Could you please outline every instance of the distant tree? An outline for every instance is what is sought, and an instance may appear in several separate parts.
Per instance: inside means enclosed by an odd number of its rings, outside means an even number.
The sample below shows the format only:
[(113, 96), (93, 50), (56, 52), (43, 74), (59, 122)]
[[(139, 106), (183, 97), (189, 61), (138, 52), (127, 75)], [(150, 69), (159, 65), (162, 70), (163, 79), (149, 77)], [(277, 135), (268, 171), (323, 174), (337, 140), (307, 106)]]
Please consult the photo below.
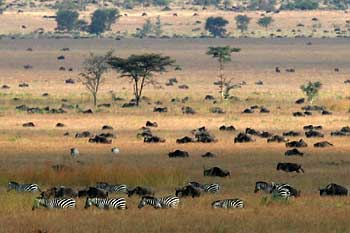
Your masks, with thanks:
[(147, 19), (145, 23), (143, 25), (141, 29), (137, 31), (136, 36), (136, 37), (143, 38), (149, 36), (153, 31), (153, 25), (151, 21), (149, 20), (151, 19)]
[(230, 9), (228, 8), (232, 7), (232, 0), (224, 0), (223, 5), (224, 3), (224, 8), (226, 9)]
[(209, 54), (212, 58), (217, 59), (217, 60), (219, 64), (219, 90), (221, 97), (221, 99), (229, 97), (229, 92), (232, 88), (231, 81), (227, 80), (224, 74), (224, 64), (230, 62), (231, 60), (231, 54), (234, 52), (239, 52), (242, 50), (239, 48), (233, 48), (229, 46), (225, 46), (223, 47), (209, 47), (207, 53), (208, 56)]
[(272, 17), (266, 16), (261, 18), (257, 21), (258, 25), (262, 26), (260, 27), (265, 27), (266, 31), (268, 27), (273, 21)]
[(322, 83), (318, 81), (316, 82), (310, 82), (309, 80), (309, 82), (305, 84), (300, 87), (303, 92), (304, 92), (307, 97), (309, 102), (310, 102), (312, 105), (313, 101), (318, 94), (318, 93), (322, 86)]
[(225, 27), (228, 23), (228, 21), (221, 17), (210, 17), (206, 19), (205, 29), (208, 31), (215, 37), (222, 37), (226, 34), (226, 30)]
[(57, 28), (60, 30), (64, 30), (71, 31), (75, 28), (79, 15), (80, 14), (76, 11), (68, 10), (59, 10), (58, 12), (57, 10), (56, 16)]
[(95, 107), (97, 104), (97, 95), (101, 85), (103, 84), (104, 80), (104, 73), (108, 71), (109, 66), (108, 62), (111, 57), (112, 57), (113, 51), (108, 51), (105, 55), (101, 56), (95, 55), (91, 53), (89, 57), (84, 61), (83, 66), (83, 70), (84, 71), (79, 74), (81, 83), (82, 83), (91, 94), (93, 98), (93, 103)]
[(269, 11), (273, 11), (275, 10), (276, 0), (251, 0), (248, 6), (248, 9), (251, 10)]
[(154, 0), (153, 3), (154, 5), (159, 6), (168, 6), (170, 4), (170, 0)]
[(154, 32), (157, 37), (160, 37), (163, 32), (162, 27), (162, 22), (161, 24), (160, 16), (157, 16), (156, 21), (154, 27)]
[(76, 26), (75, 26), (77, 30), (87, 32), (89, 31), (89, 27), (88, 23), (84, 20), (81, 19), (77, 21)]
[(121, 77), (126, 77), (130, 79), (133, 85), (133, 93), (135, 98), (135, 102), (138, 107), (145, 85), (154, 85), (158, 83), (154, 79), (154, 74), (157, 73), (167, 72), (167, 67), (173, 65), (176, 61), (167, 56), (163, 56), (159, 54), (143, 54), (141, 55), (132, 55), (125, 59), (118, 57), (112, 57), (108, 62), (114, 70), (121, 74)]
[(248, 30), (248, 24), (249, 26), (250, 18), (248, 16), (244, 15), (237, 15), (235, 18), (237, 30), (238, 28), (243, 34), (243, 32)]
[(107, 30), (110, 30), (112, 24), (116, 22), (119, 12), (118, 10), (113, 8), (108, 8), (110, 9), (98, 9), (94, 11), (89, 28), (90, 28), (90, 33), (96, 34), (99, 35)]

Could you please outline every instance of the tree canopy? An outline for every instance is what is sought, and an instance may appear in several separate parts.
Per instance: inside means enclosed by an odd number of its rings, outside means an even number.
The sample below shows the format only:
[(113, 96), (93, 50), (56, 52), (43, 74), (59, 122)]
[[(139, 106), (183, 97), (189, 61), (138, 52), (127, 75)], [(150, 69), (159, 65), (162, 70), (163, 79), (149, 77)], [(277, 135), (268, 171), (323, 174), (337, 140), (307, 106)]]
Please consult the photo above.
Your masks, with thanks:
[(225, 27), (228, 23), (228, 21), (221, 17), (210, 17), (206, 19), (205, 29), (208, 31), (215, 37), (222, 37), (226, 34), (226, 30)]

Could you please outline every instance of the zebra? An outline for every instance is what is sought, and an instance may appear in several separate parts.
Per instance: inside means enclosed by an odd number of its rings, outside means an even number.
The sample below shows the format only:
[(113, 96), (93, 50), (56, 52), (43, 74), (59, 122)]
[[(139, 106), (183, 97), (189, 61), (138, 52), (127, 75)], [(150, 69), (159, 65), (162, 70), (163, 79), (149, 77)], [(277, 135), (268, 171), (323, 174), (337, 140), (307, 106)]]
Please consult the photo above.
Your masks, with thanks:
[(212, 193), (216, 193), (219, 192), (220, 188), (220, 186), (221, 185), (217, 184), (213, 183), (215, 184), (206, 184), (202, 185), (202, 188), (204, 192)]
[(33, 211), (41, 206), (42, 206), (49, 209), (58, 208), (58, 209), (67, 208), (75, 208), (76, 206), (76, 202), (74, 199), (70, 198), (60, 198), (48, 199), (40, 197), (39, 197), (34, 200), (34, 204), (32, 208)]
[(213, 204), (211, 204), (213, 208), (243, 208), (245, 207), (244, 202), (243, 200), (237, 199), (225, 199), (223, 200), (218, 200), (211, 203)]
[(70, 150), (70, 154), (73, 159), (75, 158), (80, 154), (78, 149), (76, 148), (71, 148)]
[(288, 200), (291, 195), (291, 193), (288, 188), (280, 187), (281, 188), (277, 188), (272, 191), (272, 197), (274, 198), (278, 198), (286, 200)]
[(159, 201), (163, 209), (164, 208), (175, 208), (179, 205), (180, 201), (180, 199), (178, 197), (174, 196), (167, 196), (165, 197), (159, 198)]
[(143, 196), (140, 201), (138, 207), (140, 209), (144, 207), (145, 205), (149, 205), (154, 207), (155, 209), (162, 208), (162, 204), (161, 204), (160, 200), (155, 197), (151, 196)]
[(8, 184), (8, 188), (7, 190), (8, 192), (13, 189), (14, 190), (18, 192), (38, 192), (36, 191), (42, 192), (37, 184), (20, 184), (16, 182), (12, 181), (11, 180)]
[(114, 147), (111, 149), (111, 152), (114, 154), (119, 154), (120, 152), (120, 150), (118, 148)]
[(126, 198), (115, 198), (111, 199), (105, 198), (87, 198), (86, 201), (85, 206), (84, 208), (86, 209), (93, 205), (101, 209), (127, 209), (127, 205), (125, 199)]
[(188, 185), (190, 185), (195, 188), (198, 188), (205, 192), (214, 193), (218, 192), (220, 189), (220, 185), (218, 184), (201, 184), (197, 182), (189, 182)]
[(121, 193), (128, 194), (128, 186), (124, 184), (117, 184), (113, 185), (103, 182), (99, 182), (96, 184), (96, 188), (99, 188), (111, 193)]
[(271, 193), (273, 189), (273, 184), (268, 183), (263, 181), (258, 181), (257, 183), (256, 181), (254, 193), (256, 193), (260, 190), (264, 191), (266, 193)]
[(300, 191), (291, 186), (292, 185), (286, 184), (276, 184), (273, 182), (271, 183), (272, 187), (271, 194), (275, 189), (279, 190), (277, 189), (284, 189), (282, 188), (288, 189), (289, 193), (290, 191), (290, 196), (299, 197), (300, 195)]

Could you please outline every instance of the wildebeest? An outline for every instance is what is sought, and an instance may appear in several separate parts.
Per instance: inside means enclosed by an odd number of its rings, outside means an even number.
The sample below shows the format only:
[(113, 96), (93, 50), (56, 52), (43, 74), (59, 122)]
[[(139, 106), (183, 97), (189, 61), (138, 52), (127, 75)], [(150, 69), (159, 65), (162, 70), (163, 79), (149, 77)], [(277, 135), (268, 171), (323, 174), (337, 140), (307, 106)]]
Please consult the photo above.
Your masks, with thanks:
[(281, 170), (287, 172), (295, 172), (300, 173), (300, 172), (304, 173), (304, 171), (301, 165), (300, 164), (292, 163), (278, 163), (276, 169), (277, 170)]
[(295, 102), (295, 104), (303, 104), (305, 102), (305, 98), (299, 98), (301, 99), (297, 99)]
[(314, 137), (324, 137), (324, 136), (321, 132), (313, 130), (309, 130), (311, 131), (307, 131), (306, 130), (305, 135), (307, 138)]
[(244, 133), (239, 133), (234, 139), (234, 143), (240, 143), (251, 142), (255, 141), (255, 140), (251, 138), (252, 137)]
[(276, 142), (280, 143), (282, 142), (286, 142), (289, 140), (284, 137), (279, 135), (275, 135), (273, 136), (272, 137), (267, 139), (267, 143)]
[(128, 191), (128, 197), (129, 197), (135, 194), (140, 196), (144, 196), (149, 195), (154, 196), (154, 191), (149, 188), (145, 187), (138, 186), (133, 189), (129, 190)]
[(314, 147), (316, 147), (320, 148), (334, 146), (333, 144), (327, 141), (321, 141), (323, 142), (318, 142), (314, 144)]
[(144, 139), (144, 143), (164, 143), (165, 141), (166, 140), (158, 136), (154, 135), (147, 135), (149, 136), (145, 136)]
[(219, 127), (219, 130), (222, 131), (234, 131), (237, 129), (235, 127), (231, 125), (229, 126), (228, 126), (223, 125)]
[(186, 185), (186, 186), (179, 188), (174, 189), (176, 190), (175, 194), (177, 197), (181, 197), (192, 196), (192, 198), (199, 197), (200, 197), (201, 193), (201, 189), (197, 188), (194, 187), (190, 185)]
[(261, 190), (265, 192), (266, 193), (271, 193), (273, 188), (273, 187), (271, 183), (269, 183), (262, 181), (257, 181), (255, 185), (254, 193), (256, 193)]
[(333, 183), (329, 184), (323, 189), (320, 189), (320, 196), (344, 196), (348, 195), (348, 189), (340, 185)]
[(186, 136), (182, 138), (176, 140), (176, 143), (181, 144), (187, 143), (191, 143), (194, 142), (194, 139), (190, 137)]
[(173, 152), (169, 152), (168, 154), (169, 158), (175, 158), (179, 157), (183, 158), (185, 157), (189, 157), (189, 153), (185, 151), (180, 150), (176, 150)]
[(90, 138), (89, 138), (88, 142), (91, 143), (97, 143), (106, 144), (110, 144), (112, 143), (112, 139), (109, 139), (109, 138), (98, 135), (95, 136)]
[(213, 168), (206, 169), (205, 168), (203, 172), (204, 176), (210, 176), (225, 177), (230, 176), (230, 172), (226, 170), (222, 169), (218, 167), (211, 167)]
[(32, 122), (28, 122), (26, 123), (25, 123), (21, 126), (26, 127), (35, 127), (35, 124)]
[(321, 130), (324, 128), (320, 125), (306, 125), (302, 127), (304, 128), (302, 129), (307, 130)]
[(286, 143), (286, 147), (307, 147), (307, 143), (302, 139), (298, 140), (300, 141), (294, 141), (288, 142)]
[(158, 127), (158, 126), (157, 122), (155, 122), (147, 121), (146, 123), (146, 127)]
[(204, 154), (200, 156), (204, 158), (209, 158), (216, 157), (216, 154), (215, 154), (211, 152), (207, 152)]
[(285, 156), (291, 156), (296, 155), (303, 156), (304, 154), (304, 153), (299, 151), (298, 149), (294, 148), (295, 149), (288, 150), (285, 152)]
[(55, 198), (68, 197), (77, 197), (77, 193), (71, 188), (62, 186), (57, 189), (56, 190), (55, 194)]
[(153, 112), (157, 112), (162, 113), (168, 112), (168, 111), (167, 107), (154, 107)]
[(92, 134), (88, 131), (82, 131), (84, 132), (80, 133), (79, 132), (75, 134), (75, 138), (86, 138), (91, 136)]
[(295, 137), (300, 135), (300, 133), (295, 131), (286, 131), (285, 133), (284, 131), (282, 135), (284, 136)]
[(105, 192), (104, 190), (93, 187), (89, 187), (88, 189), (78, 191), (78, 195), (79, 199), (81, 197), (98, 198), (107, 198), (108, 196), (108, 192)]

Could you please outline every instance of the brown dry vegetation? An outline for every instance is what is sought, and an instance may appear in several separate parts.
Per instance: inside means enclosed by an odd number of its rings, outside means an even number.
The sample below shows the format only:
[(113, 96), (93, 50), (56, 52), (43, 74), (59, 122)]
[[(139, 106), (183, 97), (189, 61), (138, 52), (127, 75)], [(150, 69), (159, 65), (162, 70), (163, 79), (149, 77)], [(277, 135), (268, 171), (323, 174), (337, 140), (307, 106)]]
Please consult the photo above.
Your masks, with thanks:
[[(317, 189), (331, 182), (349, 185), (350, 166), (348, 138), (330, 137), (330, 132), (349, 124), (349, 113), (348, 86), (342, 83), (349, 75), (350, 52), (348, 41), (343, 39), (321, 40), (311, 40), (313, 45), (307, 47), (305, 39), (293, 40), (239, 40), (4, 40), (0, 41), (0, 54), (1, 84), (10, 85), (10, 89), (0, 91), (0, 185), (0, 232), (67, 232), (288, 232), (349, 232), (349, 198), (320, 198)], [(30, 106), (45, 106), (60, 107), (62, 97), (68, 99), (69, 103), (78, 104), (84, 109), (91, 107), (91, 99), (80, 84), (70, 85), (63, 84), (66, 78), (76, 78), (83, 58), (90, 52), (103, 53), (113, 47), (116, 55), (126, 56), (132, 53), (151, 52), (160, 52), (175, 58), (184, 70), (162, 74), (156, 78), (163, 84), (169, 77), (177, 77), (179, 83), (190, 85), (190, 90), (181, 90), (174, 86), (155, 90), (148, 86), (144, 93), (154, 102), (160, 99), (170, 112), (162, 114), (152, 112), (153, 106), (145, 103), (138, 109), (124, 109), (119, 106), (124, 102), (115, 102), (110, 109), (102, 109), (91, 115), (84, 115), (73, 110), (61, 115), (39, 114), (30, 114), (14, 111), (15, 106), (24, 103)], [(33, 195), (6, 193), (6, 184), (9, 179), (21, 182), (36, 182), (45, 188), (55, 185), (66, 185), (78, 188), (92, 185), (97, 181), (153, 186), (158, 195), (172, 194), (176, 186), (182, 185), (191, 180), (203, 182), (219, 182), (222, 186), (221, 193), (197, 199), (183, 199), (181, 207), (176, 210), (137, 209), (138, 198), (127, 199), (129, 207), (126, 211), (113, 211), (83, 210), (83, 200), (79, 200), (77, 210), (57, 211), (38, 210), (31, 212)], [(202, 101), (206, 94), (219, 95), (212, 82), (216, 80), (216, 63), (204, 54), (208, 46), (224, 44), (242, 48), (242, 53), (234, 54), (232, 63), (227, 65), (227, 74), (237, 82), (245, 80), (248, 84), (231, 92), (242, 100), (219, 104), (228, 112), (223, 115), (208, 113), (212, 104)], [(308, 147), (302, 150), (307, 154), (303, 157), (285, 158), (283, 154), (286, 149), (284, 144), (267, 144), (265, 139), (257, 139), (257, 143), (243, 144), (234, 144), (233, 139), (236, 134), (248, 127), (280, 134), (284, 130), (302, 131), (302, 126), (307, 124), (323, 125), (326, 137), (322, 139), (307, 139)], [(293, 101), (303, 96), (298, 87), (307, 80), (320, 81), (324, 84), (316, 104), (324, 105), (334, 113), (330, 116), (315, 115), (303, 118), (292, 117), (291, 113), (300, 109)], [(302, 190), (302, 196), (287, 203), (262, 203), (262, 194), (253, 195), (254, 183), (259, 180), (289, 183)], [(97, 145), (88, 143), (86, 139), (74, 139), (74, 133), (89, 130), (96, 133), (106, 124), (112, 125), (117, 136), (112, 145)], [(118, 96), (130, 99), (130, 86), (126, 81), (116, 79), (116, 74), (110, 73), (100, 95), (99, 103), (111, 102), (110, 89)], [(191, 130), (205, 125), (218, 139), (218, 143), (177, 145), (175, 139), (189, 134)], [(157, 121), (160, 126), (152, 131), (168, 140), (163, 144), (147, 145), (136, 137), (137, 130), (148, 120)], [(213, 200), (236, 197), (246, 200), (247, 209), (227, 211), (213, 210), (209, 206)], [(231, 170), (231, 178), (224, 179), (203, 177), (202, 168), (215, 165)], [(302, 163), (306, 174), (291, 174), (275, 171), (275, 165), (283, 161)], [(181, 108), (184, 104), (170, 104), (170, 98), (190, 96), (190, 101), (184, 105), (193, 106), (198, 113), (194, 115), (182, 115)], [(270, 109), (272, 113), (246, 115), (239, 113), (245, 108), (254, 104), (263, 105)], [(190, 159), (168, 159), (167, 152), (182, 148), (190, 153)], [(316, 149), (311, 145), (322, 140), (327, 140), (334, 144), (334, 148)], [(218, 127), (223, 124), (233, 124), (238, 132), (230, 133), (219, 132)], [(77, 147), (81, 153), (76, 162), (69, 157), (70, 147)], [(54, 164), (65, 164), (68, 168), (60, 173), (54, 173), (50, 167)], [(218, 158), (204, 159), (199, 156), (208, 151), (218, 154)], [(57, 68), (61, 65), (74, 68), (74, 72), (59, 72)], [(32, 121), (38, 126), (30, 129), (20, 126), (27, 121)], [(113, 145), (121, 149), (120, 155), (111, 155), (110, 150)], [(24, 81), (30, 84), (30, 88), (20, 89), (18, 84)], [(283, 71), (279, 75), (274, 72), (274, 66), (280, 66)], [(285, 73), (284, 68), (295, 68), (297, 73)], [(31, 70), (22, 69), (24, 64), (31, 64), (35, 67)], [(66, 61), (57, 61), (56, 57), (62, 54), (66, 56)], [(256, 80), (264, 80), (264, 86), (253, 85)], [(55, 128), (56, 122), (63, 122), (67, 127)], [(58, 51), (63, 47), (71, 47), (71, 52)], [(70, 137), (62, 137), (65, 131), (72, 133)], [(48, 92), (50, 97), (40, 97), (43, 92)], [(20, 97), (21, 101), (13, 102), (12, 97)], [(25, 52), (27, 47), (32, 47), (34, 52)], [(340, 72), (333, 72), (334, 67), (340, 67)]]

